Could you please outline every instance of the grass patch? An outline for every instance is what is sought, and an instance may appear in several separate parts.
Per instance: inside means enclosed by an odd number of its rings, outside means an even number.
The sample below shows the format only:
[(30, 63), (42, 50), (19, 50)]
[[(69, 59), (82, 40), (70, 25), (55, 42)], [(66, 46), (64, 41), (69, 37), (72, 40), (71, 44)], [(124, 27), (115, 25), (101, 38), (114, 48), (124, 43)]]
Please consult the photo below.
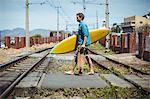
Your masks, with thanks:
[(112, 51), (113, 50), (107, 49), (105, 47), (98, 43), (93, 43), (95, 44), (91, 44), (89, 48), (94, 51), (96, 52), (108, 54), (111, 55), (116, 53)]
[[(65, 71), (69, 71), (71, 67), (71, 65), (64, 64), (56, 69), (58, 69), (58, 71), (64, 72)], [(110, 71), (102, 69), (102, 68), (95, 66), (94, 65), (94, 69), (95, 73), (105, 73), (103, 74), (107, 73), (110, 73)], [(88, 64), (84, 64), (83, 67), (83, 73), (86, 73), (90, 71), (89, 65)], [(78, 66), (76, 66), (75, 71), (75, 73), (78, 73), (79, 69)]]
[[(79, 97), (83, 99), (124, 99), (131, 98), (129, 99), (133, 98), (144, 99), (142, 98), (147, 99), (150, 97), (145, 95), (145, 94), (138, 90), (134, 88), (123, 88), (115, 86), (110, 86), (112, 87), (98, 88), (71, 88), (55, 89), (38, 89), (34, 90), (34, 93), (31, 93), (29, 89), (29, 93), (26, 89), (26, 93), (28, 93), (28, 97), (29, 96), (32, 96), (32, 99), (36, 99), (51, 98), (57, 99), (57, 98), (61, 99), (59, 98), (66, 98)], [(20, 95), (21, 97), (24, 93), (24, 91), (19, 90), (23, 93), (20, 93)]]

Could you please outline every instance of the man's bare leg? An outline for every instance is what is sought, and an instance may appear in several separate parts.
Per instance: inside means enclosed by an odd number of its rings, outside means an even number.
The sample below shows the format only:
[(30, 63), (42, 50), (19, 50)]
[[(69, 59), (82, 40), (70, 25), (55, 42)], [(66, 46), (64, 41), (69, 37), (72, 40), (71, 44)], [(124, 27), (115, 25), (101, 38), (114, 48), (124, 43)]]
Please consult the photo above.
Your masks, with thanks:
[(71, 70), (70, 70), (73, 74), (74, 72), (75, 68), (77, 64), (76, 61), (77, 55), (73, 60), (73, 62), (71, 66)]
[(70, 71), (65, 71), (66, 75), (67, 74), (73, 75), (74, 73), (75, 68), (77, 64), (76, 60), (77, 62), (77, 56), (74, 57), (70, 70), (71, 69)]
[(85, 58), (84, 54), (79, 54), (81, 55), (80, 60), (81, 64), (80, 62), (80, 68), (79, 73), (82, 74), (83, 70), (83, 66), (85, 62)]
[(82, 63), (81, 59), (80, 48), (77, 56), (77, 65), (79, 70), (79, 74), (82, 74), (82, 65), (81, 61)]
[(89, 56), (88, 54), (86, 57), (86, 58), (90, 68), (90, 72), (86, 74), (94, 74), (94, 69), (92, 61), (90, 57)]

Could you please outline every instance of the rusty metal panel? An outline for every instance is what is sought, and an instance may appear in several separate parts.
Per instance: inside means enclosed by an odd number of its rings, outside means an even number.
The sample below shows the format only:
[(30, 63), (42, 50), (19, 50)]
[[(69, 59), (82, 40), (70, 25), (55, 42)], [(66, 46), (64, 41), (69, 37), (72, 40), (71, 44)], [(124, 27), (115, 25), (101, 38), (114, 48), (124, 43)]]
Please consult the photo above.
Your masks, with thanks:
[(131, 53), (135, 53), (136, 51), (136, 33), (130, 33), (129, 36), (129, 52)]
[(128, 38), (126, 34), (125, 37), (125, 46), (123, 47), (128, 48)]
[(26, 44), (26, 41), (25, 37), (21, 37), (21, 43), (20, 41), (21, 45), (21, 48), (24, 48)]
[(6, 45), (9, 49), (10, 47), (10, 36), (6, 36), (5, 39), (5, 47)]
[(144, 51), (143, 58), (143, 60), (150, 61), (150, 51)]
[(138, 48), (138, 56), (139, 58), (143, 58), (144, 51), (145, 43), (145, 37), (150, 35), (148, 34), (150, 33), (144, 32), (142, 33), (138, 33), (138, 38), (139, 36), (138, 41), (139, 41)]
[(32, 36), (31, 38), (30, 36), (30, 47), (32, 47), (34, 43), (33, 40)]
[(146, 51), (150, 51), (150, 36), (146, 36), (145, 39), (145, 49)]
[(19, 37), (15, 37), (15, 49), (19, 49)]

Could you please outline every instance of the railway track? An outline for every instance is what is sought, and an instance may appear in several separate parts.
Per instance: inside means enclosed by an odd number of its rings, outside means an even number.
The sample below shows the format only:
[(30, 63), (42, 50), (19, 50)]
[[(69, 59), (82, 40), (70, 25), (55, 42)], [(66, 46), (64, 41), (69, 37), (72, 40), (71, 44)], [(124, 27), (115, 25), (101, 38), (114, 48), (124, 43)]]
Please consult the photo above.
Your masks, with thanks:
[[(134, 66), (128, 65), (123, 63), (108, 57), (104, 55), (100, 54), (97, 53), (92, 51), (93, 50), (88, 49), (92, 54), (99, 55), (107, 59), (107, 60), (117, 64), (119, 64), (124, 67), (130, 69), (131, 69), (135, 72), (142, 73), (140, 74), (150, 75), (150, 73), (148, 72), (144, 72), (143, 70), (139, 70), (139, 69), (132, 67)], [(149, 71), (150, 71), (150, 70), (149, 69)]]
[[(38, 51), (34, 52), (27, 55), (25, 55), (15, 60), (2, 65), (1, 64), (0, 71), (1, 71), (0, 74), (0, 99), (4, 99), (8, 97), (11, 93), (17, 84), (25, 77), (30, 73), (32, 72), (30, 71), (42, 72), (47, 65), (45, 65), (43, 64), (48, 62), (46, 62), (47, 60), (46, 56), (48, 55), (50, 51), (53, 47), (50, 48), (45, 49)], [(34, 54), (39, 54), (42, 56), (40, 57), (31, 57), (29, 56)]]
[[(142, 79), (143, 75), (149, 76), (149, 74), (146, 75), (145, 73), (136, 71), (137, 70), (132, 70), (132, 68), (128, 68), (122, 64), (120, 64), (116, 62), (110, 61), (114, 59), (110, 59), (102, 62), (96, 61), (93, 58), (94, 64), (95, 64), (101, 68), (105, 69), (108, 72), (103, 71), (98, 72), (99, 75), (92, 75), (94, 76), (86, 75), (81, 76), (71, 75), (69, 76), (59, 72), (61, 68), (63, 73), (64, 71), (64, 68), (66, 68), (66, 63), (65, 61), (63, 68), (62, 67), (59, 68), (60, 65), (61, 67), (63, 62), (61, 63), (60, 59), (67, 61), (63, 58), (65, 57), (69, 57), (65, 59), (70, 59), (69, 55), (57, 57), (55, 57), (58, 62), (54, 60), (54, 61), (49, 60), (52, 58), (47, 58), (48, 52), (51, 52), (45, 50), (43, 53), (43, 51), (32, 54), (34, 56), (30, 57), (32, 55), (31, 54), (28, 56), (20, 60), (13, 63), (6, 67), (2, 67), (0, 75), (0, 94), (2, 99), (7, 97), (9, 96), (10, 97), (14, 95), (19, 96), (20, 94), (24, 95), (23, 89), (26, 88), (46, 88), (50, 88), (51, 90), (51, 86), (57, 84), (61, 87), (59, 88), (64, 88), (64, 84), (67, 83), (67, 88), (70, 84), (74, 89), (75, 85), (72, 84), (77, 84), (80, 82), (84, 84), (86, 84), (82, 82), (86, 82), (88, 87), (91, 86), (95, 86), (94, 82), (95, 83), (97, 84), (98, 88), (106, 87), (105, 86), (105, 85), (109, 87), (112, 85), (113, 86), (111, 79), (106, 79), (106, 76), (109, 75), (112, 77), (120, 78), (123, 81), (125, 81), (132, 85), (130, 88), (134, 86), (145, 94), (150, 96), (150, 92), (138, 83), (131, 79), (128, 79), (127, 75), (135, 75), (140, 78)], [(34, 89), (29, 91), (29, 97), (36, 95), (34, 93)], [(29, 84), (35, 79), (39, 79), (34, 84), (36, 85)], [(95, 81), (90, 81), (87, 79), (93, 79), (94, 77)], [(69, 83), (72, 79), (74, 83)], [(116, 80), (117, 83), (121, 80)], [(38, 75), (38, 77), (36, 76), (32, 76), (34, 75)], [(88, 77), (85, 80), (84, 77)], [(78, 87), (82, 86), (80, 85), (80, 83)], [(120, 72), (120, 71), (124, 71), (125, 72)], [(23, 92), (21, 93), (20, 89)], [(116, 78), (112, 78), (113, 80)], [(119, 85), (119, 87), (123, 87), (121, 86)], [(59, 79), (62, 78), (63, 76), (63, 79)], [(97, 83), (95, 82), (99, 82), (100, 83)], [(33, 93), (31, 92), (30, 91), (33, 91)], [(74, 77), (74, 79), (71, 78)], [(39, 83), (35, 84), (37, 82)], [(70, 67), (70, 62), (69, 65)], [(52, 82), (55, 81), (57, 82)]]
[(9, 67), (10, 66), (15, 65), (13, 64), (17, 63), (22, 60), (26, 59), (28, 56), (33, 54), (42, 52), (53, 48), (53, 45), (52, 47), (39, 50), (37, 50), (37, 51), (26, 54), (22, 55), (15, 59), (9, 62), (2, 64), (0, 64), (0, 71), (4, 71), (2, 70), (5, 69)]
[[(133, 85), (137, 88), (145, 93), (145, 94), (150, 95), (150, 93), (149, 88), (147, 91), (146, 88), (143, 87), (141, 83), (140, 85), (139, 82), (131, 79), (130, 78), (129, 76), (131, 75), (131, 76), (135, 75), (135, 77), (139, 77), (142, 81), (147, 80), (148, 80), (149, 77), (147, 76), (150, 76), (150, 74), (148, 73), (146, 73), (137, 69), (135, 69), (135, 68), (128, 65), (124, 64), (112, 59), (100, 54), (94, 52), (89, 49), (90, 52), (94, 54), (99, 55), (107, 59), (104, 61), (100, 61), (100, 62), (95, 60), (92, 58), (91, 58), (94, 63), (98, 66), (103, 68), (104, 69), (109, 71), (118, 77), (128, 82)], [(150, 82), (149, 85), (150, 87)]]

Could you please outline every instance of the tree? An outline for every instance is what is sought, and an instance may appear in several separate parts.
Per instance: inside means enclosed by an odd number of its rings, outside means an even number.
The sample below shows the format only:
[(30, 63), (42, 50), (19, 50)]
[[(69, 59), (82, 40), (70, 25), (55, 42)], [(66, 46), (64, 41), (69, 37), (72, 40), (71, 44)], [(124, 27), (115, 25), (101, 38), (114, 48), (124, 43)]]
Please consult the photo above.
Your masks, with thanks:
[(39, 34), (36, 34), (31, 37), (33, 38), (39, 38), (43, 37)]
[(141, 33), (144, 32), (150, 32), (150, 25), (148, 24), (144, 24), (146, 25), (141, 26), (137, 28), (136, 27), (137, 32)]
[(116, 33), (120, 33), (121, 31), (121, 29), (119, 25), (117, 25), (116, 28)]
[(117, 26), (117, 23), (114, 23), (112, 28), (111, 29), (112, 32), (119, 33), (121, 32), (121, 28), (118, 24)]
[(50, 37), (53, 37), (53, 32), (50, 32)]
[(112, 32), (116, 32), (116, 27), (117, 23), (113, 23), (113, 27), (111, 29)]

